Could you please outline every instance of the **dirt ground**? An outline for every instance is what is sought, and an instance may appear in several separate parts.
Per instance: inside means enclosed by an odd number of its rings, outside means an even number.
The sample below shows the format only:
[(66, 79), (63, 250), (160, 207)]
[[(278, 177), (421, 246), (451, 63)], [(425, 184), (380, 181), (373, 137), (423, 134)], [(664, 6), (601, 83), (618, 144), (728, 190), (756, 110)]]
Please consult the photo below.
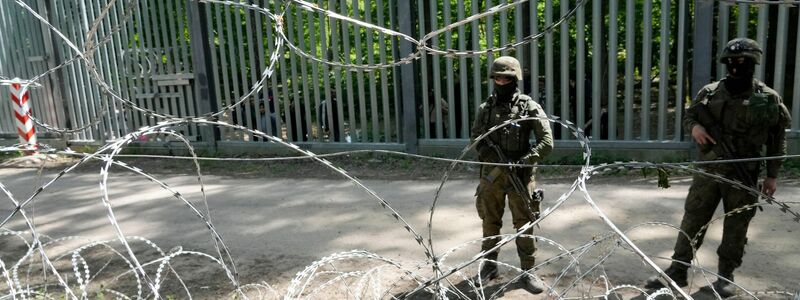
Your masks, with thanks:
[[(57, 180), (26, 206), (26, 213), (38, 232), (54, 239), (81, 236), (46, 246), (47, 252), (60, 272), (79, 291), (72, 264), (78, 264), (79, 274), (90, 274), (89, 298), (112, 297), (111, 292), (97, 292), (111, 288), (135, 296), (138, 284), (126, 264), (113, 252), (126, 253), (116, 237), (109, 213), (125, 236), (139, 236), (154, 244), (132, 239), (131, 250), (142, 263), (165, 257), (152, 247), (157, 244), (164, 252), (199, 251), (218, 258), (217, 248), (208, 228), (188, 204), (210, 219), (232, 256), (239, 284), (266, 283), (280, 295), (295, 296), (300, 287), (307, 287), (299, 295), (313, 299), (380, 298), (402, 296), (416, 285), (404, 272), (375, 258), (373, 254), (425, 279), (434, 276), (426, 261), (426, 246), (438, 255), (454, 249), (442, 263), (447, 269), (468, 261), (479, 251), (480, 223), (473, 204), (478, 168), (460, 165), (444, 186), (434, 207), (432, 202), (446, 163), (375, 156), (331, 158), (387, 203), (389, 208), (356, 184), (314, 162), (202, 162), (205, 202), (191, 161), (140, 159), (123, 159), (172, 188), (170, 192), (148, 179), (114, 166), (107, 182), (109, 205), (103, 206), (99, 163), (91, 163)], [(598, 216), (602, 212), (659, 266), (666, 266), (677, 233), (673, 228), (648, 222), (679, 225), (690, 177), (680, 174), (673, 175), (670, 189), (657, 188), (656, 178), (635, 171), (594, 176), (587, 184), (587, 194), (577, 190), (536, 228), (534, 234), (541, 237), (537, 259), (545, 263), (537, 272), (545, 282), (566, 298), (601, 296), (612, 288), (620, 298), (644, 298), (633, 288), (655, 273), (625, 244), (609, 236), (612, 228)], [(762, 298), (789, 299), (800, 289), (800, 224), (774, 206), (767, 206), (752, 222), (744, 265), (736, 272), (736, 282)], [(209, 258), (190, 254), (173, 257), (169, 263), (175, 271), (163, 270), (162, 298), (188, 299), (180, 284), (185, 284), (195, 299), (217, 299), (230, 294), (234, 286), (220, 267)], [(556, 298), (555, 294), (532, 296), (513, 280), (518, 263), (512, 242), (502, 249), (500, 260), (510, 265), (501, 269), (501, 277), (488, 283), (480, 295), (464, 280), (477, 272), (475, 263), (448, 278), (447, 283), (464, 294), (452, 293), (447, 297), (481, 299), (496, 296), (500, 299)], [(0, 182), (21, 202), (72, 162), (62, 160), (44, 169), (14, 167), (7, 163), (0, 170)], [(552, 208), (571, 187), (577, 168), (540, 168), (540, 186), (546, 190), (545, 208)], [(698, 266), (716, 272), (716, 249), (721, 239), (721, 221), (713, 223), (698, 254)], [(0, 259), (8, 268), (24, 254), (30, 234), (11, 235), (0, 236)], [(796, 203), (800, 188), (796, 179), (780, 181), (776, 199)], [(715, 298), (705, 287), (708, 283), (698, 270), (686, 291), (697, 299)], [(44, 280), (34, 274), (42, 273), (41, 261), (19, 279), (34, 286)], [(592, 244), (577, 258), (548, 261), (563, 253), (560, 248), (573, 249)], [(25, 231), (29, 227), (18, 213), (0, 230)], [(72, 253), (87, 242), (107, 240), (109, 247), (94, 247), (84, 250), (77, 257)], [(4, 194), (0, 203), (0, 216), (7, 217), (15, 207)], [(271, 294), (254, 287), (248, 290), (249, 297), (271, 299)], [(155, 278), (161, 260), (145, 266), (146, 272)], [(418, 244), (400, 220), (421, 236), (425, 246)], [(321, 258), (338, 253), (345, 253), (313, 269)], [(510, 218), (507, 213), (503, 233), (512, 234)], [(430, 299), (430, 293), (412, 294), (413, 299)], [(63, 289), (49, 287), (57, 295), (63, 295)], [(597, 210), (588, 204), (587, 197), (597, 204)], [(146, 283), (142, 283), (143, 295), (148, 295)], [(187, 202), (173, 197), (177, 191)], [(568, 287), (579, 277), (577, 288)], [(5, 285), (0, 294), (10, 294)], [(401, 218), (390, 215), (393, 209)], [(579, 269), (569, 264), (577, 261)]]

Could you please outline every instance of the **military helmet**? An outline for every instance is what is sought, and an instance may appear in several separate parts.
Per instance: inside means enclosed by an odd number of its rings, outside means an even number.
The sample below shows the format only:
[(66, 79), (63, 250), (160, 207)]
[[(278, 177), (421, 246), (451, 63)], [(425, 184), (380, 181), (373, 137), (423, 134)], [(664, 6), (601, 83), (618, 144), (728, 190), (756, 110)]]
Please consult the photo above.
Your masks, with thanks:
[(729, 41), (723, 50), (719, 58), (719, 63), (725, 63), (727, 58), (746, 57), (753, 59), (756, 64), (760, 64), (763, 51), (759, 44), (754, 40), (746, 38), (737, 38)]
[(492, 64), (491, 69), (490, 78), (495, 78), (495, 76), (505, 76), (514, 77), (518, 80), (523, 80), (522, 73), (519, 61), (516, 58), (508, 56), (501, 56), (495, 60)]

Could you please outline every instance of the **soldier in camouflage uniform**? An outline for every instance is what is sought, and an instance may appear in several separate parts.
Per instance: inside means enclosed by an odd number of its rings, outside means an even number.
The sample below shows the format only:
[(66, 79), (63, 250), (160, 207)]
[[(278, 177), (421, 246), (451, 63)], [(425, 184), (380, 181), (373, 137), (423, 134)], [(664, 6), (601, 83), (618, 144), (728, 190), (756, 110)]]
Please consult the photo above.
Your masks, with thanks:
[[(713, 160), (722, 158), (719, 149), (720, 143), (727, 142), (739, 158), (786, 155), (785, 129), (790, 125), (790, 115), (779, 94), (754, 77), (755, 65), (761, 62), (762, 50), (756, 41), (744, 38), (737, 38), (729, 42), (720, 56), (720, 62), (726, 65), (728, 73), (725, 79), (705, 86), (694, 100), (683, 121), (685, 126), (699, 146), (700, 160)], [(685, 212), (680, 228), (692, 239), (696, 238), (696, 249), (701, 246), (705, 232), (700, 229), (710, 221), (721, 199), (725, 213), (758, 202), (757, 197), (745, 191), (702, 175), (695, 175), (685, 203)], [(733, 282), (733, 271), (741, 265), (749, 223), (757, 210), (750, 209), (724, 217), (722, 241), (718, 249), (718, 275)], [(686, 286), (688, 265), (693, 257), (691, 241), (679, 233), (672, 258), (674, 262), (664, 272), (680, 286)], [(700, 118), (694, 106), (706, 105), (715, 125), (719, 123), (724, 141), (714, 140), (700, 123)], [(766, 162), (766, 177), (763, 181), (762, 193), (772, 196), (777, 187), (776, 180), (782, 161), (772, 160)], [(741, 182), (733, 164), (701, 164), (704, 170)], [(763, 162), (739, 162), (753, 183), (757, 181)], [(723, 298), (735, 294), (735, 286), (719, 278), (712, 286)], [(644, 287), (652, 289), (664, 287), (657, 276), (648, 280)], [(762, 153), (762, 147), (767, 151)]]
[[(523, 79), (519, 62), (513, 57), (503, 56), (492, 62), (490, 78), (495, 82), (494, 92), (479, 108), (471, 133), (472, 141), (492, 127), (511, 119), (539, 116), (543, 119), (525, 121), (496, 130), (476, 145), (480, 161), (484, 162), (503, 163), (514, 162), (526, 164), (534, 164), (540, 161), (552, 151), (553, 143), (550, 125), (541, 106), (517, 89), (517, 82)], [(484, 237), (499, 235), (507, 196), (514, 228), (519, 228), (537, 217), (539, 212), (539, 202), (530, 203), (530, 207), (525, 199), (512, 185), (509, 168), (500, 166), (482, 166), (481, 171), (481, 180), (476, 192), (476, 208), (481, 219)], [(531, 238), (516, 238), (517, 250), (523, 271), (534, 267), (535, 240)], [(494, 279), (497, 275), (497, 266), (494, 262), (498, 256), (497, 251), (486, 254), (488, 261), (483, 264), (475, 281)], [(529, 196), (534, 191), (535, 185), (533, 167), (513, 168)], [(521, 280), (532, 293), (541, 293), (544, 289), (544, 283), (531, 272), (530, 275), (523, 276)], [(500, 238), (487, 240), (482, 243), (482, 250), (487, 252), (497, 244)], [(500, 157), (490, 144), (497, 146), (508, 161), (501, 161)], [(536, 138), (534, 145), (531, 144), (530, 138)], [(532, 234), (532, 228), (523, 233)]]

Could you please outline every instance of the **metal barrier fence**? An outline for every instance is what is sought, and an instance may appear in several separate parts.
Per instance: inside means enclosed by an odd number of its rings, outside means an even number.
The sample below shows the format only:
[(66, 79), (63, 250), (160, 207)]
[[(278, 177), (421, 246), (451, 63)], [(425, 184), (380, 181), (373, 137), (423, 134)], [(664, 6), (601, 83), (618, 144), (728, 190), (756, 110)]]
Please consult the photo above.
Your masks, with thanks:
[[(399, 76), (401, 67), (389, 67), (366, 71), (345, 67), (350, 64), (384, 65), (399, 60), (404, 42), (372, 29), (346, 22), (283, 1), (255, 0), (247, 2), (283, 14), (283, 32), (298, 50), (280, 49), (276, 69), (261, 91), (223, 116), (223, 120), (305, 144), (350, 143), (385, 144), (417, 143), (416, 139), (464, 145), (475, 110), (491, 91), (487, 67), (498, 55), (513, 55), (521, 61), (525, 70), (524, 90), (542, 104), (549, 114), (573, 121), (594, 140), (640, 144), (684, 142), (680, 121), (684, 107), (701, 85), (724, 75), (724, 68), (712, 60), (727, 40), (741, 35), (756, 38), (765, 48), (765, 63), (758, 66), (757, 77), (780, 92), (793, 113), (792, 131), (800, 131), (800, 105), (791, 105), (800, 95), (800, 66), (794, 63), (800, 52), (799, 8), (788, 4), (769, 5), (713, 1), (623, 0), (529, 1), (459, 26), (450, 25), (467, 17), (491, 12), (506, 1), (451, 0), (447, 1), (419, 0), (409, 2), (408, 11), (397, 12), (397, 1), (315, 0), (318, 6), (355, 19), (399, 31), (401, 22), (411, 22), (409, 35), (421, 37), (444, 27), (448, 30), (428, 40), (428, 46), (454, 52), (494, 48), (518, 42), (528, 36), (542, 34), (541, 39), (505, 50), (473, 56), (424, 54), (413, 63), (413, 84)], [(258, 82), (276, 49), (276, 23), (256, 11), (222, 4), (199, 4), (192, 0), (119, 0), (107, 8), (108, 1), (47, 0), (24, 0), (30, 5), (47, 14), (50, 21), (80, 48), (97, 44), (90, 57), (100, 74), (120, 95), (147, 109), (174, 116), (200, 115), (236, 102)], [(33, 112), (47, 123), (69, 128), (88, 127), (66, 137), (73, 141), (104, 142), (158, 121), (110, 100), (87, 74), (87, 66), (78, 60), (49, 75), (43, 88), (33, 90)], [(74, 57), (76, 53), (12, 1), (0, 2), (0, 76), (32, 77)], [(256, 137), (225, 129), (217, 136), (203, 138), (198, 128), (187, 127), (182, 132), (192, 140), (211, 140), (223, 142), (259, 142)], [(15, 135), (9, 101), (0, 101), (0, 134)], [(197, 76), (195, 59), (199, 55), (209, 58), (207, 74)], [(211, 103), (199, 103), (198, 85), (209, 86)], [(302, 57), (297, 51), (346, 66), (333, 66)], [(191, 39), (199, 30), (207, 33), (203, 48)], [(555, 128), (557, 139), (571, 140), (567, 129)], [(193, 20), (189, 13), (192, 7), (200, 7), (201, 19)], [(96, 28), (95, 36), (85, 35)]]
[[(43, 32), (37, 20), (27, 15), (12, 1), (1, 1), (0, 6), (0, 80), (10, 79), (16, 77), (27, 79), (37, 74), (44, 73), (54, 60), (50, 57), (46, 40), (49, 40), (48, 32)], [(30, 100), (35, 114), (42, 120), (51, 124), (65, 125), (63, 105), (58, 101), (60, 89), (53, 87), (58, 83), (43, 79), (44, 88), (30, 90), (31, 96)], [(0, 134), (8, 134), (16, 137), (17, 133), (13, 108), (8, 87), (0, 84), (0, 128)], [(25, 0), (29, 4), (35, 7), (35, 0)]]

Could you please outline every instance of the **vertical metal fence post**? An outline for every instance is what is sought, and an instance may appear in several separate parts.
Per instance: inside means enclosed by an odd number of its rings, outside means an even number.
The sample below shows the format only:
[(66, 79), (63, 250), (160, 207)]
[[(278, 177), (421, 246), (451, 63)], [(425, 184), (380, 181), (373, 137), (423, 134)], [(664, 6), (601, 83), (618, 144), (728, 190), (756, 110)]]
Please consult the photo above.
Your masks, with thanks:
[[(66, 88), (62, 76), (61, 72), (54, 72), (49, 76), (50, 80), (51, 96), (54, 105), (62, 104), (62, 108), (56, 109), (56, 113), (58, 121), (53, 123), (59, 126), (70, 128), (72, 123), (68, 115), (65, 111), (69, 104), (65, 96), (62, 96), (62, 90)], [(42, 26), (42, 33), (45, 50), (47, 54), (45, 59), (47, 68), (50, 69), (54, 67), (61, 61), (62, 57), (58, 48), (53, 46), (57, 39), (51, 33), (49, 28)], [(51, 1), (39, 0), (37, 4), (40, 14), (50, 21), (54, 14), (51, 14), (52, 9), (52, 5)], [(67, 143), (69, 135), (62, 135), (63, 141)]]
[(712, 31), (713, 11), (714, 1), (710, 0), (695, 0), (695, 24), (693, 38), (693, 53), (692, 76), (691, 95), (694, 96), (706, 84), (708, 84), (711, 78), (711, 54), (713, 35)]
[[(414, 68), (412, 64), (405, 64), (400, 67), (401, 73), (401, 81), (400, 85), (402, 101), (403, 117), (402, 121), (403, 125), (403, 140), (407, 153), (418, 153), (417, 123), (415, 98)], [(413, 37), (413, 31), (411, 9), (411, 1), (397, 1), (397, 18), (400, 32)], [(410, 43), (401, 39), (399, 46), (399, 52), (400, 58), (405, 57), (411, 54), (413, 50)]]
[[(218, 107), (216, 99), (212, 99), (212, 95), (215, 95), (213, 80), (213, 71), (211, 58), (210, 45), (206, 42), (208, 41), (207, 18), (205, 13), (202, 13), (206, 4), (202, 4), (194, 0), (187, 0), (187, 10), (189, 22), (190, 40), (192, 51), (192, 62), (195, 75), (194, 87), (199, 114), (207, 114), (217, 111)], [(216, 153), (216, 144), (220, 137), (218, 129), (206, 126), (198, 128), (201, 139), (208, 143), (208, 150), (211, 154)]]

